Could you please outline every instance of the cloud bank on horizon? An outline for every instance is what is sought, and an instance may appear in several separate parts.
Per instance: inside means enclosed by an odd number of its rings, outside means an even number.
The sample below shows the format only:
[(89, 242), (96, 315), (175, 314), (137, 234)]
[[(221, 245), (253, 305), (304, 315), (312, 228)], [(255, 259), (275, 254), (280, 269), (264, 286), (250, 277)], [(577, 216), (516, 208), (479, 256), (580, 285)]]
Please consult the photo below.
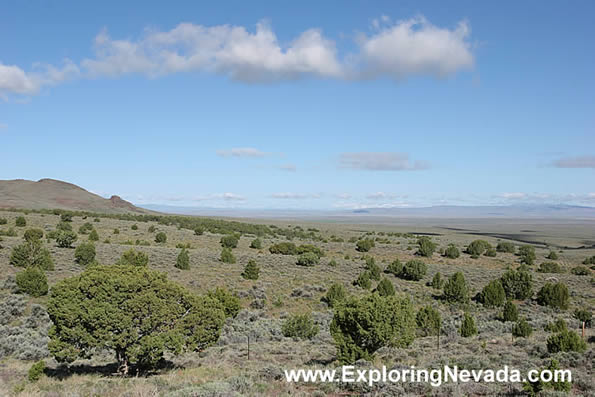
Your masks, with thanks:
[(471, 29), (465, 20), (452, 29), (435, 26), (423, 16), (394, 22), (385, 16), (374, 21), (372, 32), (357, 34), (355, 40), (356, 52), (340, 53), (335, 41), (325, 36), (321, 30), (316, 28), (307, 29), (286, 45), (281, 43), (270, 25), (263, 21), (257, 23), (255, 31), (251, 31), (245, 27), (228, 25), (206, 26), (190, 23), (181, 23), (169, 31), (148, 30), (137, 40), (111, 38), (106, 28), (95, 37), (93, 46), (95, 56), (76, 62), (66, 58), (61, 66), (37, 63), (27, 72), (22, 66), (5, 64), (0, 59), (0, 95), (36, 95), (45, 87), (54, 86), (68, 80), (80, 78), (115, 78), (126, 75), (137, 74), (152, 78), (178, 73), (197, 72), (219, 74), (244, 83), (265, 83), (306, 78), (338, 79), (347, 81), (386, 78), (397, 81), (420, 75), (442, 78), (473, 67), (475, 61), (470, 37)]

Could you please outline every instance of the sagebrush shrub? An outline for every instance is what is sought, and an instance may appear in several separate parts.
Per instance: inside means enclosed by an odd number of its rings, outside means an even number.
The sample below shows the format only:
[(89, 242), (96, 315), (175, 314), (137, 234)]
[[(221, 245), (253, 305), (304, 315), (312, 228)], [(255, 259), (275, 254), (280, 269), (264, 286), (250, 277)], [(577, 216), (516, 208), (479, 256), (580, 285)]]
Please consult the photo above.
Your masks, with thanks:
[(30, 243), (41, 240), (43, 238), (44, 234), (43, 230), (35, 228), (31, 229), (26, 230), (23, 236), (24, 240)]
[(250, 245), (250, 248), (255, 249), (262, 249), (262, 240), (261, 240), (257, 238), (253, 240), (252, 241)]
[(591, 272), (587, 267), (583, 266), (576, 266), (571, 269), (571, 273), (575, 275), (583, 276), (587, 276), (591, 274)]
[(312, 252), (308, 252), (301, 254), (297, 259), (296, 264), (302, 266), (313, 266), (319, 263), (320, 259), (320, 257), (314, 253)]
[(545, 262), (541, 263), (537, 270), (538, 272), (545, 273), (563, 273), (564, 271), (563, 269), (558, 263), (549, 261), (551, 262)]
[(366, 238), (361, 240), (357, 241), (356, 246), (356, 250), (360, 252), (369, 252), (371, 248), (375, 246), (374, 240)]

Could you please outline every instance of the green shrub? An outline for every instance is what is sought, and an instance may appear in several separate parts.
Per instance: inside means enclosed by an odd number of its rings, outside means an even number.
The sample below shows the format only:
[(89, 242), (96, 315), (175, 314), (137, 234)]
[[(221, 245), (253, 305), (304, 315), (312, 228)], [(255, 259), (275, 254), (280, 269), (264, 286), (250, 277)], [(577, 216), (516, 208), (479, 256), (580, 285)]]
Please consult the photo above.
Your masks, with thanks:
[(257, 238), (251, 241), (250, 248), (255, 249), (262, 249), (262, 241), (258, 238)]
[(498, 242), (496, 249), (498, 252), (509, 253), (514, 253), (515, 251), (515, 246), (513, 243), (507, 242), (500, 242), (499, 244)]
[(572, 274), (582, 276), (587, 276), (591, 274), (590, 270), (584, 266), (576, 266), (571, 269)]
[(94, 262), (96, 255), (96, 250), (94, 244), (89, 242), (90, 243), (83, 243), (78, 246), (75, 250), (74, 257), (75, 255), (75, 261), (81, 265), (86, 266)]
[(61, 231), (56, 238), (56, 242), (59, 248), (72, 248), (72, 244), (76, 241), (78, 237), (77, 234), (71, 231)]
[(569, 305), (569, 293), (568, 289), (566, 285), (560, 282), (555, 283), (551, 283), (547, 282), (540, 290), (537, 295), (537, 301), (540, 305), (544, 306), (548, 306), (556, 308), (563, 310), (567, 309)]
[(545, 273), (563, 273), (564, 271), (562, 267), (559, 264), (555, 262), (545, 262), (541, 263), (537, 270), (538, 272)]
[(204, 228), (199, 226), (194, 229), (194, 233), (196, 236), (200, 236), (204, 234)]
[(504, 305), (506, 301), (506, 295), (503, 287), (500, 280), (493, 280), (485, 286), (480, 294), (480, 301), (484, 306), (489, 307), (498, 307)]
[(417, 254), (424, 257), (431, 257), (436, 249), (436, 243), (432, 242), (430, 238), (426, 236), (423, 236), (417, 239), (418, 249)]
[(88, 222), (87, 222), (80, 226), (78, 232), (80, 234), (86, 234), (90, 232), (90, 231), (94, 229), (92, 224)]
[(330, 331), (335, 341), (338, 353), (338, 358), (341, 363), (353, 363), (360, 359), (370, 360), (375, 351), (384, 346), (397, 347), (408, 347), (415, 338), (416, 321), (411, 302), (407, 299), (394, 296), (383, 297), (377, 294), (370, 294), (360, 298), (349, 298), (335, 309), (334, 316), (330, 326)]
[(182, 270), (188, 270), (190, 267), (190, 261), (188, 252), (186, 248), (182, 248), (182, 249), (177, 257), (175, 267)]
[(66, 213), (62, 213), (60, 218), (62, 222), (72, 222), (73, 217), (72, 214)]
[(528, 245), (524, 245), (520, 247), (519, 248), (518, 253), (521, 263), (525, 264), (530, 266), (533, 265), (536, 259), (535, 248), (532, 246)]
[(357, 241), (356, 246), (356, 250), (360, 252), (369, 252), (375, 245), (374, 240), (366, 238), (361, 240)]
[(547, 259), (554, 260), (558, 260), (559, 258), (558, 254), (554, 251), (552, 249), (546, 257)]
[(56, 226), (56, 230), (61, 231), (73, 231), (72, 225), (69, 223), (62, 221), (60, 221)]
[(145, 267), (148, 266), (149, 258), (147, 254), (143, 252), (134, 250), (136, 249), (131, 248), (123, 253), (119, 261), (115, 264), (122, 265), (129, 265), (141, 267)]
[(466, 250), (466, 253), (470, 255), (478, 257), (482, 255), (485, 251), (492, 247), (491, 246), (487, 241), (483, 240), (473, 240), (468, 246)]
[(467, 284), (464, 276), (462, 272), (456, 272), (449, 278), (444, 287), (443, 292), (443, 296), (445, 300), (452, 303), (456, 302), (461, 303), (466, 303), (469, 299), (469, 288)]
[(211, 298), (194, 295), (183, 287), (167, 279), (164, 273), (152, 271), (146, 267), (110, 265), (88, 267), (83, 273), (61, 281), (53, 287), (47, 306), (47, 311), (53, 324), (50, 333), (49, 351), (59, 363), (71, 363), (79, 357), (89, 359), (97, 352), (107, 349), (114, 351), (118, 364), (118, 372), (127, 375), (130, 363), (150, 369), (163, 360), (165, 351), (177, 354), (187, 351), (202, 350), (216, 342), (226, 317), (219, 302)]
[(333, 283), (327, 292), (324, 299), (330, 307), (335, 307), (339, 303), (345, 300), (347, 296), (346, 290), (342, 284), (338, 283)]
[(19, 292), (26, 293), (34, 297), (42, 296), (48, 294), (48, 287), (47, 278), (43, 270), (38, 267), (27, 267), (26, 269), (16, 274), (16, 282)]
[(135, 224), (134, 223), (131, 227), (131, 230), (135, 231), (138, 230), (138, 226)]
[(297, 259), (296, 264), (302, 266), (313, 266), (319, 263), (320, 259), (319, 256), (312, 252), (308, 252), (301, 254)]
[(94, 228), (89, 234), (88, 240), (92, 242), (99, 241), (99, 236), (96, 230)]
[(389, 264), (385, 270), (386, 273), (390, 273), (396, 276), (397, 276), (401, 273), (403, 266), (397, 257), (394, 261)]
[(463, 337), (470, 337), (477, 334), (477, 330), (473, 316), (468, 313), (464, 313), (464, 315), (462, 323), (460, 329), (460, 335)]
[(592, 316), (592, 311), (585, 308), (577, 308), (574, 313), (573, 316), (582, 323), (584, 323), (586, 327), (590, 327), (591, 326)]
[(8, 221), (6, 218), (0, 217), (0, 225), (5, 225), (9, 222)]
[(167, 235), (163, 232), (160, 232), (156, 234), (155, 238), (155, 242), (158, 243), (166, 243), (167, 239)]
[(12, 227), (11, 227), (7, 230), (0, 231), (0, 235), (6, 236), (9, 237), (16, 237), (17, 235), (17, 234), (16, 230)]
[(220, 257), (221, 262), (225, 263), (232, 264), (236, 263), (236, 259), (232, 252), (230, 248), (222, 248), (221, 254)]
[(545, 330), (553, 333), (557, 333), (568, 330), (565, 320), (563, 318), (559, 318), (554, 321), (546, 325)]
[(522, 319), (515, 324), (512, 329), (512, 335), (515, 337), (522, 337), (526, 338), (530, 336), (532, 334), (533, 330), (530, 324), (524, 319)]
[(284, 336), (293, 338), (304, 339), (311, 339), (318, 334), (319, 328), (314, 322), (310, 313), (305, 314), (296, 314), (291, 316), (284, 321), (282, 325), (282, 332)]
[(365, 272), (360, 273), (358, 277), (354, 282), (353, 284), (360, 287), (364, 289), (370, 289), (371, 287), (371, 280), (370, 275), (368, 271), (363, 271)]
[(403, 279), (417, 281), (421, 280), (425, 275), (427, 271), (427, 265), (422, 261), (414, 259), (406, 262), (398, 276)]
[(220, 243), (222, 247), (227, 248), (235, 248), (238, 246), (239, 240), (239, 236), (234, 234), (224, 236), (220, 239)]
[(444, 280), (443, 280), (440, 272), (437, 272), (433, 277), (431, 283), (430, 281), (430, 286), (435, 289), (442, 289), (444, 285)]
[(586, 344), (579, 336), (576, 332), (567, 330), (565, 330), (552, 335), (547, 339), (547, 346), (548, 352), (552, 353), (563, 352), (568, 352), (572, 351), (577, 352), (584, 352), (587, 348)]
[(310, 244), (304, 244), (297, 247), (297, 255), (310, 252), (316, 254), (319, 258), (324, 256), (324, 252), (320, 248)]
[(28, 380), (33, 383), (33, 382), (37, 382), (44, 374), (46, 367), (45, 361), (41, 360), (33, 364), (28, 371)]
[(156, 231), (156, 227), (154, 225), (150, 225), (148, 229), (148, 233), (154, 233)]
[(241, 275), (244, 279), (253, 280), (258, 280), (259, 276), (260, 269), (254, 260), (249, 260), (244, 269)]
[(595, 264), (595, 255), (586, 258), (582, 263), (586, 265), (591, 264)]
[(511, 301), (510, 300), (505, 303), (502, 314), (502, 320), (506, 322), (513, 322), (518, 320), (518, 309), (516, 305)]
[(381, 278), (382, 271), (378, 265), (375, 262), (374, 258), (370, 257), (366, 259), (366, 264), (365, 269), (369, 272), (370, 276), (371, 279), (374, 280), (379, 281)]
[(38, 241), (42, 239), (44, 235), (44, 232), (40, 229), (39, 229), (33, 228), (35, 229), (30, 229), (26, 230), (23, 237), (26, 242), (32, 243)]
[(558, 361), (553, 358), (550, 363), (546, 369), (544, 369), (537, 374), (538, 380), (534, 382), (528, 381), (524, 382), (523, 389), (528, 395), (532, 397), (536, 396), (541, 395), (540, 393), (548, 389), (552, 389), (559, 392), (568, 392), (571, 390), (572, 386), (571, 382), (567, 381), (558, 380), (558, 381), (553, 380), (550, 382), (545, 382), (541, 380), (541, 374), (545, 371), (552, 373), (560, 369)]
[(27, 224), (27, 222), (25, 218), (26, 217), (20, 216), (16, 218), (15, 222), (15, 226), (18, 227), (25, 227)]
[(292, 255), (296, 255), (297, 253), (297, 248), (294, 243), (288, 242), (280, 242), (269, 247), (269, 251), (271, 254)]
[(522, 300), (530, 298), (533, 294), (532, 285), (533, 282), (531, 274), (525, 271), (519, 270), (512, 270), (512, 269), (505, 272), (502, 276), (500, 280), (508, 299), (518, 299)]
[(384, 277), (378, 284), (376, 288), (376, 291), (382, 296), (388, 296), (395, 295), (395, 289), (391, 281)]
[(444, 253), (444, 256), (451, 259), (455, 259), (459, 257), (460, 256), (460, 252), (458, 248), (453, 244), (451, 244), (445, 249)]
[(115, 235), (120, 234), (120, 230), (117, 228), (116, 227), (113, 231), (114, 236)]
[(337, 261), (334, 259), (333, 259), (329, 261), (328, 264), (328, 265), (332, 267), (336, 267), (337, 265)]
[(10, 257), (9, 262), (12, 266), (19, 267), (38, 267), (44, 270), (54, 270), (54, 264), (49, 251), (43, 247), (41, 241), (37, 240), (32, 242), (26, 242), (13, 248)]
[(207, 296), (216, 300), (221, 304), (226, 317), (230, 317), (234, 318), (238, 313), (241, 308), (240, 300), (237, 296), (224, 288), (218, 287), (214, 290), (212, 290), (207, 293)]
[(484, 256), (491, 257), (496, 257), (497, 255), (497, 251), (493, 248), (490, 247), (485, 251)]
[(442, 322), (440, 313), (437, 310), (430, 306), (425, 306), (419, 310), (416, 317), (416, 321), (417, 325), (420, 330), (421, 336), (428, 336), (437, 335), (440, 331)]

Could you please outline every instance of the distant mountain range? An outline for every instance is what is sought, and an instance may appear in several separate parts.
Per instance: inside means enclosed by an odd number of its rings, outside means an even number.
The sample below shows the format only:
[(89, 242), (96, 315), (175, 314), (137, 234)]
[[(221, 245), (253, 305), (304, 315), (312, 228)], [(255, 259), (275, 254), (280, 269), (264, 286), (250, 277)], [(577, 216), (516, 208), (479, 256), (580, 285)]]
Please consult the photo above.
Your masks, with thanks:
[(322, 219), (364, 222), (400, 218), (432, 218), (436, 219), (475, 218), (570, 219), (595, 220), (595, 207), (577, 206), (561, 204), (557, 205), (536, 204), (501, 206), (439, 206), (412, 208), (374, 208), (351, 210), (304, 210), (282, 209), (239, 209), (184, 207), (161, 205), (149, 205), (137, 206), (115, 195), (108, 199), (102, 197), (73, 184), (53, 179), (43, 179), (36, 181), (19, 179), (15, 180), (0, 180), (0, 208), (47, 209), (61, 209), (108, 213), (153, 213), (157, 212), (190, 215), (283, 219)]
[(546, 219), (550, 218), (561, 219), (582, 219), (595, 220), (595, 207), (562, 205), (521, 205), (499, 206), (439, 206), (412, 208), (374, 208), (350, 210), (303, 210), (281, 209), (234, 209), (216, 208), (182, 207), (162, 205), (142, 205), (145, 208), (161, 212), (191, 215), (241, 217), (257, 218), (314, 219), (342, 219), (346, 218), (362, 220), (384, 218), (440, 218), (444, 219), (455, 218), (521, 218)]
[(15, 180), (0, 180), (0, 208), (47, 209), (59, 209), (107, 213), (151, 213), (152, 211), (137, 207), (115, 195), (108, 199), (101, 197), (73, 184), (53, 179), (43, 179), (36, 181), (19, 179)]

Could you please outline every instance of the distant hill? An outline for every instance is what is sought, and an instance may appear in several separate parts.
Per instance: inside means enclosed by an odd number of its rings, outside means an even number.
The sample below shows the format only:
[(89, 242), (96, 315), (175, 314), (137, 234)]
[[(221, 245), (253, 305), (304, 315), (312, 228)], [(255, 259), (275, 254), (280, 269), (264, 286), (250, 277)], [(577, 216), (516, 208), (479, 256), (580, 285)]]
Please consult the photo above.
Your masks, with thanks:
[(73, 184), (53, 179), (43, 179), (36, 181), (18, 179), (16, 180), (0, 180), (0, 208), (49, 209), (61, 209), (115, 214), (116, 213), (153, 213), (148, 210), (139, 208), (115, 195), (108, 199), (101, 197)]

